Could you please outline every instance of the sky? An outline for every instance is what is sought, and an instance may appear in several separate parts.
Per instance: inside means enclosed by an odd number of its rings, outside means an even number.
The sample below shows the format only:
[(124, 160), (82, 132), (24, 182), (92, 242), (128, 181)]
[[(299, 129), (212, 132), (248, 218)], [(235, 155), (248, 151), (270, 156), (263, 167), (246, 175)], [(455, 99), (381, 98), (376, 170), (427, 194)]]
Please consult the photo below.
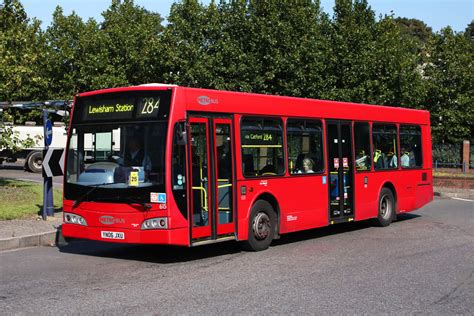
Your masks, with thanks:
[[(377, 15), (382, 14), (390, 14), (392, 13), (396, 16), (419, 19), (423, 21), (435, 31), (439, 31), (442, 28), (449, 25), (456, 31), (464, 31), (467, 26), (474, 18), (474, 0), (369, 0), (369, 4), (375, 11)], [(20, 0), (24, 7), (29, 17), (35, 17), (42, 21), (42, 28), (45, 29), (51, 22), (53, 12), (56, 6), (60, 5), (63, 9), (65, 14), (70, 14), (73, 10), (86, 21), (90, 16), (100, 22), (102, 21), (101, 13), (110, 6), (110, 0)], [(170, 6), (176, 0), (135, 0), (135, 3), (146, 8), (150, 11), (158, 12), (164, 18), (168, 17)], [(321, 0), (321, 5), (325, 11), (332, 15), (332, 8), (334, 4), (334, 0)], [(202, 0), (201, 3), (208, 4), (211, 0)]]

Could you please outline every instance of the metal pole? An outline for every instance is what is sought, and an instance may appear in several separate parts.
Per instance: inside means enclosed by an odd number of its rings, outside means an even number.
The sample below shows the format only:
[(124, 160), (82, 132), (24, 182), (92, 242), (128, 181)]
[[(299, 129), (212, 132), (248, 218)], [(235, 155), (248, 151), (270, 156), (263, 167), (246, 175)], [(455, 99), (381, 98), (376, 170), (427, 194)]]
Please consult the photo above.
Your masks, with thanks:
[[(54, 216), (54, 203), (53, 198), (52, 181), (52, 177), (44, 177), (43, 185), (44, 183), (43, 192), (43, 205), (42, 216), (43, 220), (47, 220), (47, 216)], [(49, 146), (46, 141), (47, 135), (46, 125), (48, 118), (48, 111), (43, 108), (43, 116), (44, 138), (44, 150), (48, 150)]]

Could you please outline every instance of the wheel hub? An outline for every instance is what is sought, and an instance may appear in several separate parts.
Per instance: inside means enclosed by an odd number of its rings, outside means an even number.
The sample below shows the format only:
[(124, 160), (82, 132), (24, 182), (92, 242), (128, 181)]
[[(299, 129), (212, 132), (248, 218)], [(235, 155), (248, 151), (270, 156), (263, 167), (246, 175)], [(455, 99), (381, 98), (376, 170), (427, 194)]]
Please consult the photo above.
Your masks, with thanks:
[(42, 166), (42, 159), (38, 159), (34, 161), (33, 164), (35, 168), (41, 168)]
[(255, 237), (260, 240), (266, 239), (269, 235), (271, 230), (270, 220), (269, 216), (265, 213), (263, 212), (259, 212), (255, 217), (253, 221), (253, 229)]
[(390, 199), (389, 200), (388, 196), (385, 195), (381, 198), (380, 203), (380, 212), (382, 217), (385, 218), (390, 214), (391, 214), (391, 209), (392, 207)]

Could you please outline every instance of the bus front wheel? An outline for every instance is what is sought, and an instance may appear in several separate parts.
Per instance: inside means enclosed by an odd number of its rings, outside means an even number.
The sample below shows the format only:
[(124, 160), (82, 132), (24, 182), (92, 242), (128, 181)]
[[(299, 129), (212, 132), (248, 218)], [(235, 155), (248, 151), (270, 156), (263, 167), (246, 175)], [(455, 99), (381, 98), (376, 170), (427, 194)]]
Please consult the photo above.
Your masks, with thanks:
[(395, 201), (393, 193), (390, 189), (384, 187), (381, 191), (379, 199), (378, 208), (378, 216), (376, 222), (378, 226), (386, 227), (391, 223), (394, 216), (395, 208)]
[(249, 221), (249, 226), (248, 239), (243, 244), (244, 249), (251, 251), (259, 251), (267, 249), (270, 245), (275, 234), (276, 224), (276, 214), (272, 207), (267, 201), (259, 200), (253, 205)]

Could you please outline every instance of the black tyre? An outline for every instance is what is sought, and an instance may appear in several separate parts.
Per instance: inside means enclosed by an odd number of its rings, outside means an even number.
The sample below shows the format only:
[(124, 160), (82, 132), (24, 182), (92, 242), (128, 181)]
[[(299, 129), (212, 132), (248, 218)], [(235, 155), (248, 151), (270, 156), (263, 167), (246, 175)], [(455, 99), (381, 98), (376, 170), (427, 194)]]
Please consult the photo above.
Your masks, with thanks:
[(395, 207), (395, 201), (393, 193), (390, 189), (386, 188), (382, 188), (379, 199), (378, 208), (378, 216), (375, 223), (379, 226), (385, 227), (389, 225), (392, 221), (394, 217), (396, 212)]
[(40, 173), (42, 170), (42, 168), (43, 156), (41, 152), (35, 151), (36, 152), (32, 152), (27, 156), (26, 161), (26, 166), (29, 171), (36, 173)]
[(244, 249), (251, 251), (259, 251), (267, 249), (270, 245), (275, 235), (276, 223), (276, 216), (275, 212), (270, 204), (263, 200), (259, 200), (253, 205), (249, 222), (249, 231), (248, 240), (243, 242)]

